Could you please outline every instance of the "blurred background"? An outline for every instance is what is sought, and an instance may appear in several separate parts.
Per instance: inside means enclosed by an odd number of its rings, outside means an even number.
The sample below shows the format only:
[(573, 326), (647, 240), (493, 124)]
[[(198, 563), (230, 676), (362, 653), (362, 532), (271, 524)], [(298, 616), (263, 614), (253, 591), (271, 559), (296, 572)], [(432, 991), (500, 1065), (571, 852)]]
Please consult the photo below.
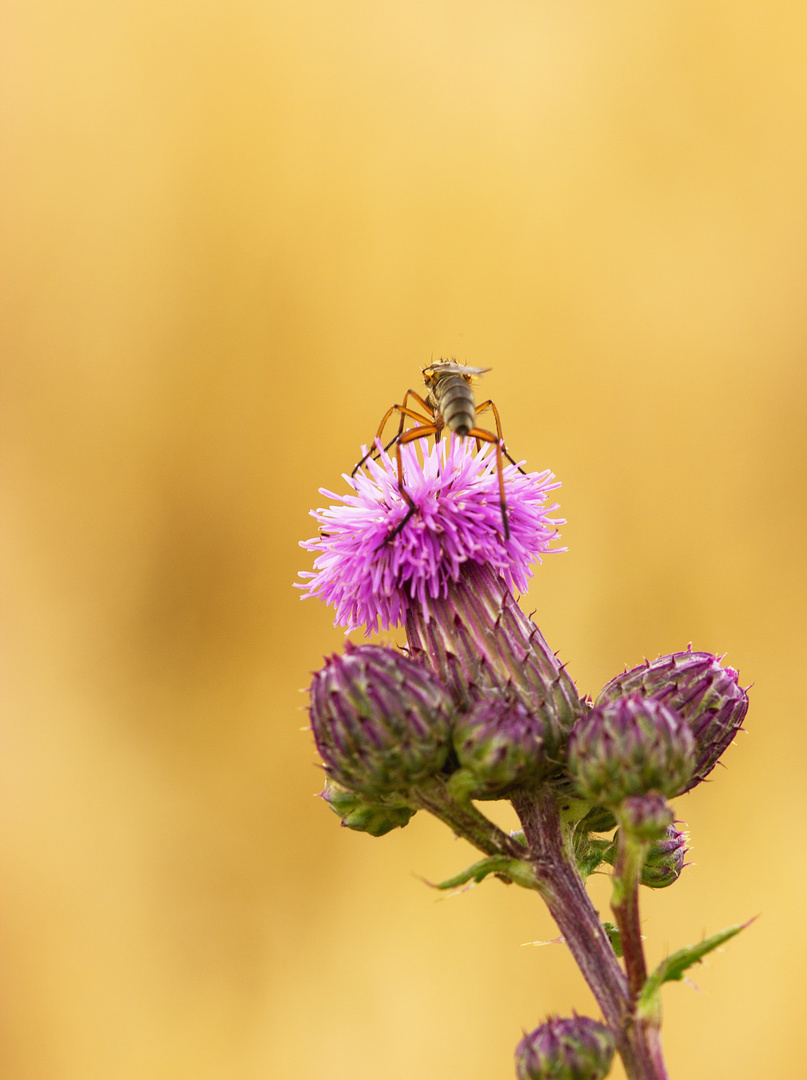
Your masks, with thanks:
[[(475, 854), (425, 815), (382, 840), (347, 832), (315, 794), (322, 786), (299, 690), (344, 637), (319, 601), (301, 603), (291, 584), (312, 558), (296, 544), (316, 531), (308, 513), (351, 467), (385, 411), (441, 355), (493, 369), (481, 386), (497, 402), (512, 452), (558, 474), (568, 553), (547, 558), (525, 602), (586, 693), (626, 666), (688, 645), (720, 653), (754, 686), (747, 727), (713, 778), (675, 806), (692, 833), (692, 865), (673, 889), (643, 897), (649, 960), (760, 913), (752, 928), (665, 993), (665, 1043), (671, 1075), (693, 1079), (799, 1075), (807, 1046), (802, 1002), (807, 884), (800, 825), (804, 822), (807, 472), (807, 8), (801, 3), (418, 0), (35, 3), (5, 0), (3, 41), (4, 635), (4, 1079), (9, 1080), (306, 1080), (510, 1078), (514, 1043), (548, 1013), (597, 1010), (563, 946), (529, 947), (558, 933), (535, 897), (494, 882), (439, 902), (417, 875), (435, 881), (459, 871)], [(605, 912), (607, 882), (592, 887)]]

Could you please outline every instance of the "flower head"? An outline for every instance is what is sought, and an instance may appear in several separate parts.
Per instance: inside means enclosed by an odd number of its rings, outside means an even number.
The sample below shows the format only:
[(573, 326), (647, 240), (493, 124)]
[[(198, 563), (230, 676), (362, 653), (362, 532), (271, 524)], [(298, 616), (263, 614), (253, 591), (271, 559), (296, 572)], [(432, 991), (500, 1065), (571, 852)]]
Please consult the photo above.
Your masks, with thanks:
[(331, 657), (320, 671), (315, 673), (310, 690), (310, 716), (314, 738), (328, 776), (341, 786), (377, 802), (391, 795), (407, 792), (413, 785), (439, 772), (449, 752), (453, 705), (444, 687), (424, 666), (400, 655), (396, 650), (374, 645), (354, 646), (349, 643), (344, 654)]
[(323, 799), (340, 818), (343, 826), (358, 831), (365, 832), (375, 837), (383, 836), (394, 829), (404, 827), (415, 814), (416, 810), (401, 799), (396, 797), (369, 799), (340, 785), (329, 776), (326, 776), (325, 788), (320, 794)]
[(687, 850), (687, 835), (671, 824), (663, 837), (652, 843), (646, 856), (641, 875), (641, 884), (653, 888), (664, 888), (674, 883), (680, 876), (685, 865), (684, 860)]
[(539, 775), (545, 765), (543, 730), (544, 726), (539, 716), (529, 711), (515, 695), (494, 696), (489, 694), (456, 720), (452, 735), (454, 747), (461, 768), (459, 777), (452, 778), (455, 791), (460, 783), (465, 784), (469, 793), (477, 797), (497, 795), (515, 784), (522, 784)]
[(602, 1080), (609, 1072), (615, 1049), (614, 1038), (608, 1028), (590, 1018), (575, 1015), (569, 1018), (552, 1017), (533, 1031), (525, 1035), (516, 1048), (516, 1074), (519, 1080)]
[(738, 673), (732, 668), (722, 665), (719, 658), (709, 653), (692, 651), (691, 645), (687, 651), (661, 656), (623, 673), (609, 681), (599, 695), (596, 705), (602, 705), (633, 693), (653, 698), (676, 710), (688, 725), (695, 739), (695, 770), (684, 791), (690, 790), (709, 775), (741, 727), (748, 709), (747, 691), (740, 687)]
[(316, 554), (313, 572), (302, 572), (304, 596), (317, 596), (336, 608), (335, 624), (351, 630), (364, 625), (369, 633), (380, 626), (384, 630), (402, 624), (412, 601), (421, 605), (446, 594), (449, 584), (458, 580), (464, 564), (489, 565), (513, 590), (525, 591), (532, 572), (530, 565), (548, 551), (563, 521), (550, 516), (558, 504), (547, 505), (548, 493), (559, 486), (550, 472), (524, 473), (510, 463), (503, 470), (510, 538), (504, 540), (495, 453), (487, 445), (477, 452), (470, 440), (451, 437), (424, 450), (422, 463), (412, 442), (401, 447), (404, 487), (416, 510), (397, 534), (396, 530), (411, 509), (401, 492), (394, 458), (381, 451), (378, 461), (367, 461), (367, 471), (346, 478), (353, 492), (342, 496), (321, 488), (321, 493), (339, 504), (310, 512), (321, 526), (321, 535), (300, 544)]
[(687, 724), (675, 710), (656, 700), (635, 693), (597, 707), (575, 724), (569, 742), (569, 770), (581, 794), (595, 804), (615, 808), (632, 796), (642, 796), (652, 791), (671, 798), (683, 791), (691, 777), (694, 766), (694, 738)]

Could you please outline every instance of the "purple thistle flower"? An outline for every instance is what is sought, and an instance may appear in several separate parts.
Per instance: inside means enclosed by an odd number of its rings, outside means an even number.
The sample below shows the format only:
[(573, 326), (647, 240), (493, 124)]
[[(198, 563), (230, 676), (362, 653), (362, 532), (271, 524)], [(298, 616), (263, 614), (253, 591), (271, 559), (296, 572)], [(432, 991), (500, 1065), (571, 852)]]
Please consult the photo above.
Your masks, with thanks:
[(300, 544), (316, 554), (313, 572), (302, 572), (304, 597), (315, 596), (336, 608), (335, 624), (351, 630), (364, 625), (367, 632), (402, 625), (412, 601), (423, 608), (428, 601), (447, 596), (450, 583), (458, 581), (464, 564), (473, 563), (491, 568), (512, 590), (526, 591), (533, 563), (549, 550), (563, 520), (549, 516), (559, 507), (547, 503), (547, 493), (560, 486), (551, 472), (523, 473), (509, 463), (503, 469), (510, 537), (504, 541), (495, 454), (486, 446), (476, 453), (470, 440), (450, 437), (424, 451), (422, 464), (413, 443), (401, 447), (405, 488), (417, 510), (398, 534), (393, 534), (410, 509), (400, 492), (395, 460), (382, 451), (378, 461), (367, 461), (368, 472), (345, 478), (354, 492), (343, 496), (321, 488), (321, 493), (339, 504), (310, 512), (321, 526), (321, 535)]

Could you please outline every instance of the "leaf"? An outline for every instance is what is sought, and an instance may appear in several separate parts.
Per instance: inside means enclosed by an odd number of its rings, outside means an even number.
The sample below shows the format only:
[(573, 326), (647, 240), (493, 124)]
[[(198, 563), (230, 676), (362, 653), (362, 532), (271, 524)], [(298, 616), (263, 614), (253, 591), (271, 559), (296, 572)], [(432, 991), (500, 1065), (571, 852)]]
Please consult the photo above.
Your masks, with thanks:
[(615, 954), (620, 959), (623, 955), (621, 939), (621, 933), (616, 924), (610, 921), (604, 921), (602, 925), (610, 941)]
[(694, 964), (699, 962), (710, 952), (719, 947), (746, 928), (755, 919), (751, 919), (745, 923), (730, 927), (710, 937), (695, 945), (684, 948), (672, 954), (663, 960), (645, 982), (640, 995), (637, 1008), (638, 1015), (647, 1018), (658, 1015), (660, 1011), (659, 995), (661, 987), (665, 982), (682, 980), (687, 969)]
[(455, 876), (440, 883), (426, 882), (441, 891), (456, 889), (468, 884), (478, 884), (491, 874), (495, 874), (507, 882), (519, 884), (529, 888), (535, 887), (535, 877), (531, 867), (524, 861), (504, 856), (492, 856), (473, 864)]

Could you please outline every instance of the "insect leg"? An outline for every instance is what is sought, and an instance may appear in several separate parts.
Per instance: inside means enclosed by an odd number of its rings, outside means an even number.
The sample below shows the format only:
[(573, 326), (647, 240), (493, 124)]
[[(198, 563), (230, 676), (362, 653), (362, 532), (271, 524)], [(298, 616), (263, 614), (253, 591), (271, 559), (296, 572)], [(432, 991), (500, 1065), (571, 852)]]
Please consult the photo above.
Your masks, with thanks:
[(503, 440), (500, 418), (497, 408), (494, 402), (489, 399), (476, 407), (477, 414), (489, 407), (493, 413), (497, 432), (501, 445), (502, 452), (509, 462), (517, 467), (522, 474), (526, 475), (525, 471), (510, 455)]
[(493, 433), (481, 428), (473, 428), (467, 435), (480, 441), (494, 444), (496, 449), (496, 456), (497, 474), (504, 535), (505, 540), (509, 539), (510, 533), (507, 512), (503, 478), (502, 463), (503, 446), (501, 437), (497, 438)]
[[(420, 397), (421, 396), (411, 389), (409, 389), (404, 396), (402, 405), (402, 409), (406, 407), (408, 399), (411, 397), (419, 404), (425, 413), (433, 414), (433, 410), (429, 404)], [(404, 418), (402, 414), (399, 430), (399, 434), (402, 434)], [(408, 415), (415, 415), (411, 413)]]
[(432, 423), (431, 418), (420, 415), (402, 405), (394, 404), (386, 413), (380, 425), (372, 447), (354, 467), (351, 473), (352, 477), (361, 468), (368, 459), (377, 455), (378, 450), (375, 444), (381, 437), (384, 429), (393, 413), (397, 411), (402, 415), (398, 433), (383, 449), (388, 450), (401, 436), (404, 420), (407, 415), (423, 424), (428, 425)]
[[(418, 420), (423, 424), (430, 425), (434, 420), (434, 415), (431, 407), (421, 396), (411, 389), (409, 389), (404, 396), (402, 406), (398, 407), (401, 413), (398, 431), (396, 436), (384, 448), (385, 452), (403, 435), (405, 419), (407, 415)], [(410, 397), (414, 398), (426, 413), (433, 414), (428, 417), (419, 415), (411, 411), (406, 409), (407, 402)]]
[(431, 424), (427, 426), (412, 428), (402, 433), (400, 437), (396, 437), (396, 463), (399, 493), (408, 505), (408, 511), (404, 517), (379, 546), (382, 547), (399, 534), (414, 514), (417, 508), (405, 488), (403, 481), (403, 466), (401, 450), (402, 445), (420, 438), (424, 438), (437, 434), (437, 425)]

